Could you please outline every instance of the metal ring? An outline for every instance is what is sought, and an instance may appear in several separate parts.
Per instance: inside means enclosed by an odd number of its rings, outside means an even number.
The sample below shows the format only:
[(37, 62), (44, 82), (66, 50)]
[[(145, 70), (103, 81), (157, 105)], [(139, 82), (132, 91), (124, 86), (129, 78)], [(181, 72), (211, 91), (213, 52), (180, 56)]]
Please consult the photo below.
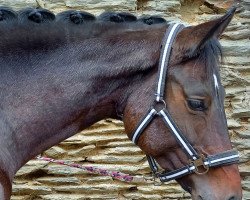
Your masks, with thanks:
[[(199, 175), (201, 175), (206, 174), (209, 170), (209, 166), (205, 164), (205, 159), (206, 159), (204, 155), (202, 154), (199, 156), (201, 157), (195, 160), (191, 160), (190, 162), (195, 168), (194, 172)], [(199, 169), (202, 167), (202, 170)]]
[[(209, 167), (206, 165), (203, 165), (201, 166), (196, 167), (195, 165), (195, 169), (194, 172), (199, 175), (203, 175), (207, 173), (209, 171)], [(199, 170), (199, 167), (203, 167), (203, 170)]]
[(153, 107), (157, 112), (158, 114), (161, 110), (166, 109), (166, 102), (162, 99), (158, 101), (156, 100), (155, 99), (152, 105), (152, 109)]

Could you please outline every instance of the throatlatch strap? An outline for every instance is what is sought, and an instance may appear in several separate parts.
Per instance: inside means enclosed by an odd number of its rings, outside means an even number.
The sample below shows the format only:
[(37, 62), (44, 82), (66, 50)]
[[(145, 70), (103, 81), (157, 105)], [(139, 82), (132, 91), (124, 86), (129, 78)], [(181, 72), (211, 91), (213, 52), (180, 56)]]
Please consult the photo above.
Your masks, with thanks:
[(158, 80), (156, 96), (156, 101), (158, 101), (162, 100), (164, 96), (164, 92), (165, 88), (167, 71), (171, 53), (172, 45), (175, 39), (178, 32), (182, 29), (183, 29), (184, 25), (176, 23), (177, 24), (170, 24), (169, 28), (167, 30), (163, 39), (162, 45), (162, 49), (160, 59), (160, 68), (158, 74)]
[[(215, 167), (219, 166), (228, 165), (239, 162), (239, 155), (237, 151), (235, 150), (231, 150), (221, 153), (220, 153), (206, 157), (204, 162), (205, 166), (209, 167)], [(162, 182), (166, 182), (172, 180), (177, 179), (181, 177), (185, 176), (194, 172), (196, 172), (197, 168), (192, 164), (190, 164), (186, 166), (176, 170), (170, 172), (159, 174), (158, 176), (161, 181)]]

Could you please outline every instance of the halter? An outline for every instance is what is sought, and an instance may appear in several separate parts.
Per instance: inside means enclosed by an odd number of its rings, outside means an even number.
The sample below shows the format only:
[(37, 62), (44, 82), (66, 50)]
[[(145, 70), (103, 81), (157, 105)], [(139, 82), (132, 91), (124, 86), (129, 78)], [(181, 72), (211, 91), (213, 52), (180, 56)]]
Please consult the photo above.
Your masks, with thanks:
[[(182, 148), (189, 158), (189, 164), (181, 168), (174, 170), (170, 172), (160, 172), (157, 164), (153, 157), (147, 155), (148, 162), (154, 176), (155, 177), (159, 178), (161, 182), (165, 182), (179, 178), (187, 175), (193, 173), (200, 174), (204, 174), (208, 172), (210, 167), (215, 167), (219, 166), (228, 165), (239, 162), (239, 153), (235, 150), (231, 150), (220, 153), (214, 155), (210, 155), (206, 156), (197, 152), (190, 143), (178, 127), (168, 112), (166, 108), (166, 104), (163, 98), (165, 88), (167, 71), (171, 53), (171, 48), (175, 39), (177, 34), (184, 28), (184, 25), (176, 23), (170, 25), (165, 34), (162, 44), (162, 48), (159, 65), (158, 78), (158, 82), (157, 86), (156, 97), (152, 106), (136, 128), (132, 135), (132, 140), (136, 145), (140, 137), (143, 133), (146, 128), (156, 117), (160, 117), (164, 122), (178, 143)], [(218, 94), (218, 83), (216, 75), (213, 75), (214, 79), (215, 89)]]

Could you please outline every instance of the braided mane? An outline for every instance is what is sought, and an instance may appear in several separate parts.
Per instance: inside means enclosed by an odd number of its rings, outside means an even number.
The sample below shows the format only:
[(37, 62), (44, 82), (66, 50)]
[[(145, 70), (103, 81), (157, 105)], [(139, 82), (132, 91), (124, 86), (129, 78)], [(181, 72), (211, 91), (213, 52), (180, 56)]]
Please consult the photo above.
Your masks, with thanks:
[(98, 16), (94, 16), (93, 14), (83, 11), (74, 10), (70, 10), (59, 13), (56, 15), (50, 11), (46, 9), (40, 8), (26, 8), (18, 11), (14, 11), (13, 9), (6, 7), (0, 7), (0, 23), (7, 23), (13, 21), (17, 21), (20, 23), (34, 23), (38, 24), (59, 22), (69, 23), (77, 25), (83, 24), (87, 22), (100, 22), (123, 23), (136, 23), (140, 22), (149, 25), (157, 24), (162, 23), (166, 23), (165, 19), (159, 16), (142, 16), (138, 18), (134, 15), (130, 13), (122, 12), (104, 12)]

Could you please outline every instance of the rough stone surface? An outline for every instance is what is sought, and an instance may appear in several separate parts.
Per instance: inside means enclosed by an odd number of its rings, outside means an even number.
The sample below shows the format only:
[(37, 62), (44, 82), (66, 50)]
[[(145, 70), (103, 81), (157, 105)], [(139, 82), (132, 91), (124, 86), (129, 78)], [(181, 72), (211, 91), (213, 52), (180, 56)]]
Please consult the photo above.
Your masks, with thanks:
[[(17, 174), (14, 183), (12, 200), (71, 200), (94, 199), (150, 199), (154, 200), (167, 199), (190, 199), (190, 195), (185, 192), (174, 182), (169, 183), (161, 186), (155, 186), (151, 183), (144, 183), (128, 184), (114, 180), (109, 177), (104, 177), (96, 175), (90, 175), (80, 170), (53, 164), (49, 164), (43, 161), (33, 160), (25, 165)], [(242, 157), (240, 167), (244, 192), (244, 200), (250, 199), (250, 111), (250, 44), (249, 40), (250, 36), (250, 5), (249, 0), (242, 0), (241, 4), (238, 12), (222, 37), (222, 45), (224, 49), (225, 58), (223, 67), (221, 69), (222, 80), (226, 90), (226, 96), (225, 103), (228, 120), (229, 130), (234, 146), (239, 150)], [(56, 159), (63, 159), (80, 163), (86, 165), (91, 165), (104, 167), (113, 170), (118, 170), (135, 175), (141, 175), (150, 173), (144, 154), (140, 150), (140, 149), (130, 142), (124, 132), (122, 123), (114, 120), (103, 120), (90, 128), (68, 139), (57, 146), (43, 153)], [(165, 0), (73, 0), (0, 0), (0, 5), (10, 6), (16, 9), (39, 6), (57, 12), (69, 9), (79, 9), (98, 14), (106, 10), (113, 10), (128, 11), (139, 15), (146, 14), (161, 14), (168, 20), (182, 21), (187, 24), (197, 24), (207, 20), (215, 18), (229, 8), (233, 0), (224, 1), (220, 0), (173, 0), (169, 1)]]

